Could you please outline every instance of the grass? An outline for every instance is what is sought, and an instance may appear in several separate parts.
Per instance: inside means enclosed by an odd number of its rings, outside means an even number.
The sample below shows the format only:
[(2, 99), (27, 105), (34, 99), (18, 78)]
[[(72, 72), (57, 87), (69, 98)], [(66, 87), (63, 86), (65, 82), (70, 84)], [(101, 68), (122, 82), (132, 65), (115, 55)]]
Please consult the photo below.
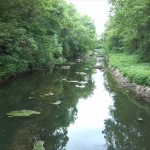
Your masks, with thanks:
[(130, 81), (138, 84), (143, 85), (150, 86), (150, 63), (139, 63), (138, 60), (138, 56), (136, 55), (128, 55), (124, 53), (110, 53), (109, 56), (109, 65), (119, 70), (122, 75), (128, 77)]

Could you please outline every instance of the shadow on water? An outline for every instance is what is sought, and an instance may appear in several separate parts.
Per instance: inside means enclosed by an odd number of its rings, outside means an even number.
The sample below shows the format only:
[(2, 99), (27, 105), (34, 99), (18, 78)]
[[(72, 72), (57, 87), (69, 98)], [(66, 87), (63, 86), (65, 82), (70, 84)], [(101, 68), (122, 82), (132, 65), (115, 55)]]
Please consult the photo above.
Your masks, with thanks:
[(136, 150), (148, 150), (150, 146), (149, 138), (150, 134), (150, 119), (149, 121), (150, 115), (150, 107), (149, 103), (145, 102), (141, 99), (142, 100), (138, 100), (133, 94), (126, 90), (119, 87), (111, 75), (107, 73), (106, 75), (105, 73), (105, 86), (108, 91), (111, 95), (112, 96), (113, 104), (109, 109), (110, 114), (110, 118), (104, 120), (105, 128), (103, 132), (106, 140), (107, 149), (110, 150), (125, 150), (129, 149)]
[[(91, 62), (85, 62), (72, 65), (70, 70), (65, 70), (55, 67), (53, 71), (45, 72), (40, 72), (28, 75), (25, 76), (17, 80), (7, 84), (2, 87), (0, 91), (0, 106), (1, 104), (0, 113), (0, 149), (5, 150), (33, 150), (33, 145), (36, 141), (40, 140), (44, 141), (44, 146), (46, 150), (60, 150), (64, 149), (69, 139), (67, 135), (68, 132), (67, 129), (68, 126), (73, 123), (77, 116), (78, 111), (76, 106), (80, 97), (86, 99), (90, 95), (91, 95), (94, 89), (94, 84), (91, 78), (93, 70), (88, 67), (93, 64), (92, 60)], [(42, 113), (38, 116), (32, 116), (28, 118), (8, 118), (5, 113), (15, 110), (21, 110), (24, 109), (28, 109), (37, 111)], [(74, 83), (66, 81), (81, 81), (87, 82), (85, 88), (77, 88)], [(84, 76), (75, 73), (81, 71), (87, 72)], [(63, 102), (59, 105), (52, 105), (52, 103), (58, 101)], [(44, 95), (50, 92), (55, 95)], [(85, 70), (86, 66), (88, 69)]]

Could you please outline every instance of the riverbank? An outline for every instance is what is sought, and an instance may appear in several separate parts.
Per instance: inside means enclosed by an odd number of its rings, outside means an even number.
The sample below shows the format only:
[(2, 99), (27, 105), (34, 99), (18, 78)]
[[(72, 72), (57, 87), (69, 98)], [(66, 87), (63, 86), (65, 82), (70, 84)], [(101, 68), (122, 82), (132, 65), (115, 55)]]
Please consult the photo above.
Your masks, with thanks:
[(10, 80), (12, 79), (19, 78), (19, 77), (29, 73), (34, 73), (35, 71), (35, 73), (39, 72), (53, 69), (55, 65), (66, 65), (64, 66), (68, 65), (66, 66), (70, 65), (69, 66), (73, 63), (73, 64), (79, 62), (85, 61), (87, 59), (93, 59), (91, 58), (95, 59), (94, 58), (96, 59), (96, 57), (102, 57), (102, 54), (97, 53), (99, 52), (94, 51), (94, 52), (89, 55), (89, 54), (80, 55), (80, 56), (73, 58), (69, 60), (70, 59), (66, 60), (68, 59), (52, 59), (51, 62), (48, 63), (44, 65), (40, 65), (37, 67), (30, 68), (30, 69), (28, 68), (25, 70), (21, 72), (19, 72), (11, 73), (11, 71), (8, 75), (5, 71), (5, 69), (2, 69), (2, 71), (0, 71), (0, 84), (5, 83)]
[(124, 54), (112, 53), (110, 54), (109, 55), (109, 71), (116, 79), (119, 84), (124, 87), (134, 92), (139, 96), (146, 97), (146, 100), (149, 101), (150, 95), (150, 63), (139, 63), (136, 55), (130, 55)]

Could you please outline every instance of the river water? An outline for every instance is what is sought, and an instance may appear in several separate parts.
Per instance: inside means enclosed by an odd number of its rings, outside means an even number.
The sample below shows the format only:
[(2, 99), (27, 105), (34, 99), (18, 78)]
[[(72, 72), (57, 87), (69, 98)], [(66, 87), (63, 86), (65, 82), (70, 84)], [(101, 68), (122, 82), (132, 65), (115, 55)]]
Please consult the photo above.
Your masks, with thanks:
[[(150, 150), (150, 104), (142, 100), (142, 98), (137, 97), (132, 93), (120, 87), (119, 87), (111, 75), (105, 70), (102, 71), (97, 69), (93, 69), (94, 65), (102, 63), (101, 59), (94, 58), (82, 62), (78, 62), (75, 64), (71, 63), (70, 69), (63, 69), (58, 65), (45, 72), (38, 72), (24, 75), (1, 86), (0, 91), (0, 150), (38, 150), (34, 148), (36, 142), (41, 141), (44, 143), (39, 150), (118, 150)], [(35, 115), (28, 117), (15, 117), (9, 118), (6, 113), (16, 110), (25, 110), (23, 109), (37, 111), (41, 113), (40, 115)], [(56, 105), (56, 102), (62, 102)]]

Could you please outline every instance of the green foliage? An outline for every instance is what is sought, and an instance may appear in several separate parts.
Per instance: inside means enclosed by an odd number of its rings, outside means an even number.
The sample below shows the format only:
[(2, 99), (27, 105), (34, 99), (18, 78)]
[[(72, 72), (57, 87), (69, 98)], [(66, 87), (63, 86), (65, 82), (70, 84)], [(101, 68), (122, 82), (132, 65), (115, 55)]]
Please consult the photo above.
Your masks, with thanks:
[(95, 29), (93, 21), (89, 17), (80, 15), (72, 4), (68, 4), (65, 0), (27, 0), (2, 0), (0, 7), (0, 71), (0, 77), (10, 76), (17, 73), (23, 72), (29, 69), (37, 68), (47, 66), (49, 63), (54, 62), (60, 63), (65, 61), (66, 59), (74, 57), (88, 53), (94, 49), (96, 45), (96, 36)]
[(148, 0), (142, 1), (144, 0), (133, 0), (135, 1), (127, 0), (118, 0), (120, 1), (114, 0), (108, 0), (110, 4), (111, 8), (110, 14), (110, 18), (107, 24), (106, 30), (102, 37), (102, 45), (103, 49), (107, 52), (111, 51), (118, 52), (126, 52), (130, 54), (138, 54), (139, 60), (139, 61), (144, 62), (150, 62), (150, 26), (149, 28), (150, 20), (150, 1)]
[(109, 54), (110, 62), (109, 62), (111, 66), (117, 68), (123, 75), (128, 77), (131, 81), (141, 85), (146, 85), (150, 86), (150, 64), (148, 63), (139, 63), (138, 60), (138, 56), (136, 55), (129, 55), (122, 53), (111, 53)]

